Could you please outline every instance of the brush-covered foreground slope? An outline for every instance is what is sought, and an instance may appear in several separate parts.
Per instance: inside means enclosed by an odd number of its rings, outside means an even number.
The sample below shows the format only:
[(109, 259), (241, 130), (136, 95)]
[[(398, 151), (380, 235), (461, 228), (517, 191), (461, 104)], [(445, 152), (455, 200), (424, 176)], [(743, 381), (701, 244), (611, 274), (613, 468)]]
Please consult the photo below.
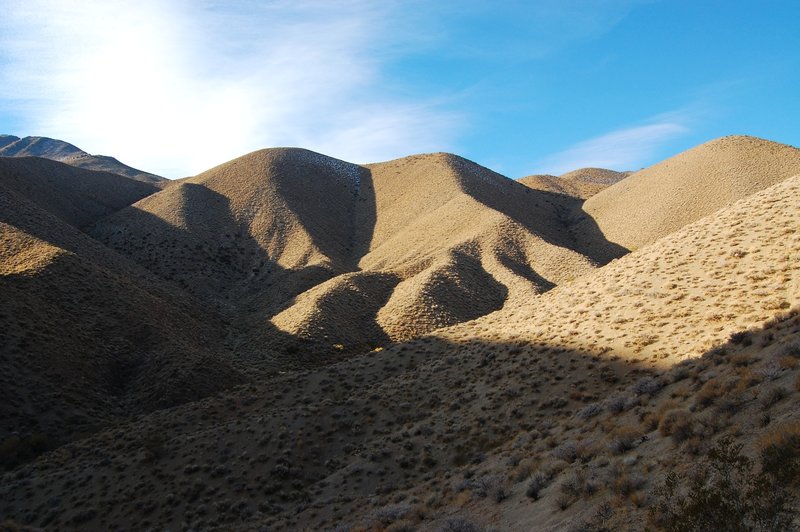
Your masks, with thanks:
[[(777, 447), (789, 466), (798, 457), (796, 396), (800, 354), (798, 309), (800, 298), (797, 221), (800, 214), (800, 177), (794, 177), (734, 204), (604, 268), (505, 311), (319, 370), (288, 373), (186, 406), (158, 412), (50, 453), (2, 478), (0, 511), (15, 521), (36, 526), (89, 529), (148, 528), (323, 530), (348, 527), (436, 530), (451, 527), (558, 530), (573, 526), (643, 529), (670, 524), (668, 511), (647, 515), (661, 500), (657, 489), (665, 473), (696, 469), (723, 435), (745, 444), (749, 456)], [(773, 489), (794, 489), (796, 477)], [(700, 359), (683, 360), (717, 346)]]
[(568, 195), (582, 199), (587, 199), (630, 175), (633, 172), (618, 172), (613, 170), (598, 168), (582, 168), (557, 176), (542, 174), (531, 175), (518, 179), (517, 181), (533, 189)]
[(728, 136), (708, 142), (638, 172), (588, 199), (583, 208), (591, 220), (598, 225), (607, 239), (629, 249), (639, 248), (656, 240), (737, 200), (763, 189), (800, 172), (800, 149), (750, 136)]
[(71, 144), (60, 140), (44, 137), (27, 137), (21, 138), (10, 135), (0, 135), (0, 157), (40, 157), (65, 163), (77, 167), (92, 170), (112, 173), (157, 186), (162, 187), (169, 183), (165, 178), (130, 167), (109, 156), (91, 155)]
[[(49, 446), (94, 431), (128, 416), (198, 398), (246, 380), (233, 366), (222, 341), (224, 334), (216, 316), (142, 268), (101, 245), (56, 215), (63, 215), (64, 202), (40, 200), (38, 183), (20, 194), (0, 180), (0, 363), (0, 439), (5, 445), (14, 432), (24, 438), (35, 438)], [(73, 190), (69, 191), (75, 205), (95, 206), (93, 188), (84, 196)], [(61, 178), (85, 172), (47, 161), (65, 172)], [(26, 457), (24, 452), (18, 457), (4, 455), (3, 466)], [(55, 214), (46, 211), (41, 205), (52, 207)]]
[[(246, 312), (253, 328), (262, 328), (266, 320), (285, 333), (338, 345), (375, 346), (474, 318), (502, 308), (508, 300), (527, 297), (586, 272), (625, 251), (604, 242), (597, 232), (585, 231), (577, 237), (565, 221), (576, 208), (571, 199), (531, 190), (475, 164), (450, 154), (423, 155), (362, 167), (300, 149), (283, 148), (254, 152), (175, 185), (99, 222), (90, 233), (155, 273), (222, 307)], [(330, 311), (347, 307), (348, 312)]]
[(0, 184), (6, 189), (14, 192), (68, 223), (78, 228), (86, 227), (100, 219), (160, 190), (156, 186), (131, 179), (112, 173), (80, 169), (66, 164), (39, 157), (0, 157)]

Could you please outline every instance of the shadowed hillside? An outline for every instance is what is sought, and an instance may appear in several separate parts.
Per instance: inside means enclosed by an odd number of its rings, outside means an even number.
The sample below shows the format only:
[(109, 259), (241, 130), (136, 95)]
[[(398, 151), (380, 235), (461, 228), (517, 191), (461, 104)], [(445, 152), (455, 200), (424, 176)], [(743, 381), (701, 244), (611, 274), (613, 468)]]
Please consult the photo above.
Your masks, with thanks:
[(113, 173), (84, 170), (65, 164), (38, 157), (0, 158), (0, 183), (3, 187), (20, 195), (76, 228), (83, 228), (108, 215), (160, 190), (155, 186), (123, 177)]
[[(21, 159), (19, 163), (64, 172), (42, 181), (9, 179), (0, 183), (0, 353), (3, 371), (0, 375), (0, 431), (3, 441), (13, 432), (39, 435), (51, 442), (62, 442), (132, 415), (194, 399), (247, 380), (227, 357), (219, 319), (192, 299), (125, 258), (109, 250), (57, 216), (71, 217), (62, 209), (86, 206), (86, 210), (78, 215), (89, 216), (98, 205), (94, 189), (64, 187), (72, 178), (97, 177), (106, 180), (110, 176), (78, 170), (54, 162)], [(67, 195), (55, 199), (45, 185), (58, 184)], [(28, 198), (5, 186), (6, 181), (26, 191)], [(30, 197), (53, 209), (52, 214), (33, 202)], [(113, 175), (111, 181), (128, 179)]]

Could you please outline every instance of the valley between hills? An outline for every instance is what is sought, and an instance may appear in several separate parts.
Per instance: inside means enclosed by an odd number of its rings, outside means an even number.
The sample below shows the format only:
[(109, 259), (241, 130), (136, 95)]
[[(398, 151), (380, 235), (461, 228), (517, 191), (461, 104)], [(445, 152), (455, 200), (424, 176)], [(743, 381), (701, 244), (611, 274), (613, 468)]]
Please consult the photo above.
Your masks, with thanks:
[(457, 155), (435, 152), (361, 166), (299, 148), (269, 148), (244, 155), (192, 177), (171, 181), (51, 138), (0, 136), (0, 530), (302, 530), (359, 531), (622, 530), (799, 529), (800, 476), (800, 149), (747, 135), (718, 138), (638, 171), (584, 168), (559, 176), (535, 175), (513, 180)]

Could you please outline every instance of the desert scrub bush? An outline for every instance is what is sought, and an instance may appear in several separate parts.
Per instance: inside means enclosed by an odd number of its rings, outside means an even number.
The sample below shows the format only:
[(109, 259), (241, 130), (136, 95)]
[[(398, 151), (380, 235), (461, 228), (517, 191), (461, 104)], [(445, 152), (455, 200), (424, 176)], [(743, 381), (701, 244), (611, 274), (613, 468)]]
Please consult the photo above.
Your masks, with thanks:
[(579, 419), (583, 420), (587, 420), (600, 414), (603, 410), (603, 403), (598, 402), (587, 405), (576, 414)]
[(761, 367), (758, 372), (765, 379), (771, 381), (776, 380), (782, 376), (787, 369), (780, 364), (777, 360), (772, 360)]
[(622, 395), (617, 395), (609, 399), (606, 403), (606, 408), (609, 413), (614, 414), (618, 414), (623, 412), (628, 409), (632, 405), (635, 400), (633, 397), (621, 394)]
[(560, 495), (556, 499), (555, 503), (558, 508), (563, 510), (570, 506), (582, 496), (588, 496), (594, 494), (598, 489), (598, 483), (594, 480), (589, 478), (585, 470), (580, 469), (569, 472), (559, 486)]
[(711, 405), (720, 397), (726, 393), (727, 389), (721, 378), (717, 377), (706, 382), (697, 393), (695, 396), (695, 402), (701, 409)]
[(440, 529), (440, 532), (483, 532), (484, 528), (476, 524), (461, 517), (450, 517)]
[(722, 530), (735, 532), (755, 530), (788, 530), (792, 525), (791, 497), (779, 480), (764, 468), (756, 473), (751, 459), (741, 453), (743, 445), (734, 443), (732, 437), (724, 437), (709, 452), (704, 463), (694, 469), (686, 478), (674, 471), (667, 474), (663, 484), (653, 492), (659, 498), (651, 508), (650, 519), (654, 525), (672, 532)]
[(573, 441), (568, 441), (559, 445), (552, 450), (551, 453), (553, 457), (564, 461), (570, 463), (574, 462), (577, 457), (577, 443)]
[(760, 396), (760, 402), (763, 409), (767, 410), (787, 396), (789, 392), (781, 386), (777, 386), (763, 391)]
[(371, 519), (380, 523), (385, 526), (389, 525), (406, 517), (411, 513), (412, 507), (407, 503), (400, 503), (386, 506), (377, 509), (371, 514)]
[(647, 483), (646, 478), (637, 472), (628, 471), (621, 461), (617, 461), (609, 470), (610, 479), (610, 483), (615, 493), (624, 499), (629, 497), (634, 493), (644, 488)]
[(777, 350), (776, 355), (778, 357), (787, 357), (800, 358), (800, 340), (794, 340), (782, 346)]
[(758, 443), (762, 462), (762, 469), (764, 473), (774, 476), (782, 485), (797, 485), (800, 481), (800, 423), (795, 422), (780, 426), (761, 436)]
[(533, 474), (530, 478), (526, 487), (526, 496), (534, 500), (538, 500), (541, 490), (545, 489), (551, 482), (553, 479), (543, 472), (540, 471)]
[(664, 387), (664, 383), (660, 379), (653, 377), (643, 377), (632, 386), (632, 391), (637, 395), (641, 395), (645, 394), (654, 395)]
[(755, 385), (760, 383), (764, 380), (760, 375), (748, 368), (738, 368), (735, 373), (738, 379), (735, 388), (738, 391), (743, 391), (750, 388)]
[(577, 460), (583, 463), (590, 461), (598, 452), (597, 446), (593, 440), (566, 441), (554, 449), (551, 453), (553, 457), (571, 463)]
[(35, 458), (43, 453), (55, 448), (56, 444), (51, 438), (42, 433), (34, 433), (27, 435), (13, 435), (0, 442), (0, 467), (5, 470), (10, 470), (18, 466)]
[(750, 346), (752, 343), (752, 331), (746, 330), (734, 332), (730, 336), (730, 342), (733, 344), (745, 346)]
[(675, 443), (680, 443), (691, 437), (694, 433), (694, 422), (692, 418), (692, 414), (687, 410), (683, 409), (671, 409), (664, 414), (659, 424), (659, 432), (663, 437), (671, 436)]
[(501, 477), (497, 475), (485, 475), (477, 478), (465, 478), (456, 485), (455, 489), (458, 493), (469, 489), (475, 495), (481, 498), (485, 498), (489, 497), (496, 502), (501, 502), (507, 498), (508, 494), (506, 490)]
[(637, 442), (641, 439), (642, 435), (640, 430), (631, 426), (623, 426), (614, 431), (611, 435), (609, 443), (609, 449), (612, 453), (617, 455), (622, 454), (634, 448)]
[(691, 376), (692, 372), (691, 361), (682, 361), (676, 365), (669, 371), (668, 376), (669, 380), (673, 383), (676, 383), (686, 379)]

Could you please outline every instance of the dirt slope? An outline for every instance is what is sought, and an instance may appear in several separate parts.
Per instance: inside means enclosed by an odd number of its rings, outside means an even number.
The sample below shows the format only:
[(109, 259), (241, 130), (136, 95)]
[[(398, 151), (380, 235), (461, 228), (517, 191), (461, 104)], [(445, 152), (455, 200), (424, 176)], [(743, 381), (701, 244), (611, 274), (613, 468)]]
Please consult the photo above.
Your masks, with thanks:
[[(475, 527), (562, 529), (589, 521), (587, 527), (644, 528), (657, 495), (653, 491), (665, 473), (693, 468), (723, 434), (749, 445), (799, 421), (794, 404), (799, 365), (793, 350), (800, 331), (796, 310), (800, 302), (797, 219), (800, 214), (800, 175), (741, 200), (585, 277), (568, 282), (521, 305), (399, 345), (310, 372), (291, 372), (186, 406), (162, 411), (60, 449), (2, 479), (2, 512), (16, 521), (59, 528), (105, 529), (153, 526), (232, 529), (323, 530), (344, 526), (387, 527), (439, 530), (449, 522)], [(663, 420), (672, 409), (689, 418), (686, 438), (674, 436)], [(706, 357), (672, 367), (671, 363), (706, 353)], [(750, 327), (754, 332), (730, 336)]]
[(38, 157), (24, 157), (12, 158), (0, 157), (0, 184), (9, 190), (13, 191), (66, 222), (78, 228), (83, 228), (106, 216), (158, 191), (156, 186), (123, 177), (113, 173), (84, 170), (62, 163)]
[[(531, 190), (467, 160), (448, 154), (423, 155), (362, 167), (304, 150), (284, 148), (258, 151), (181, 182), (99, 222), (91, 231), (92, 235), (162, 277), (223, 308), (245, 311), (250, 328), (259, 329), (267, 318), (279, 331), (353, 349), (381, 345), (499, 310), (509, 299), (525, 298), (580, 275), (622, 253), (620, 248), (608, 245), (597, 232), (585, 231), (579, 237), (568, 227), (567, 212), (575, 212), (573, 200)], [(364, 288), (376, 297), (358, 311), (360, 327), (347, 313), (326, 311), (365, 300)]]
[(533, 189), (568, 195), (582, 199), (587, 199), (630, 175), (633, 172), (619, 172), (611, 170), (598, 168), (582, 168), (557, 176), (542, 174), (532, 175), (518, 179), (517, 181)]
[[(360, 198), (366, 207), (362, 220), (372, 220), (373, 229), (356, 238), (355, 247), (363, 253), (358, 262), (360, 270), (386, 274), (382, 292), (390, 295), (373, 317), (382, 335), (366, 337), (366, 341), (374, 343), (383, 339), (402, 340), (445, 326), (469, 320), (499, 309), (511, 301), (525, 300), (566, 280), (580, 276), (622, 252), (588, 231), (577, 238), (568, 225), (568, 213), (575, 212), (575, 202), (569, 198), (527, 189), (499, 174), (452, 154), (438, 153), (413, 156), (366, 166), (370, 173), (362, 179)], [(272, 322), (288, 332), (302, 330), (290, 322), (289, 317), (302, 321), (304, 330), (338, 330), (340, 314), (321, 312), (315, 307), (316, 298), (299, 298)], [(340, 285), (330, 285), (330, 289), (341, 294)]]
[(18, 193), (0, 184), (0, 353), (3, 369), (0, 375), (0, 432), (3, 442), (13, 431), (25, 435), (35, 434), (52, 444), (86, 434), (132, 415), (194, 399), (246, 380), (226, 359), (221, 330), (212, 313), (126, 259), (114, 253)]
[(588, 199), (584, 205), (584, 210), (596, 223), (609, 240), (630, 249), (639, 248), (729, 204), (800, 172), (800, 152), (797, 148), (753, 137), (743, 136), (730, 136), (708, 142), (636, 173)]

